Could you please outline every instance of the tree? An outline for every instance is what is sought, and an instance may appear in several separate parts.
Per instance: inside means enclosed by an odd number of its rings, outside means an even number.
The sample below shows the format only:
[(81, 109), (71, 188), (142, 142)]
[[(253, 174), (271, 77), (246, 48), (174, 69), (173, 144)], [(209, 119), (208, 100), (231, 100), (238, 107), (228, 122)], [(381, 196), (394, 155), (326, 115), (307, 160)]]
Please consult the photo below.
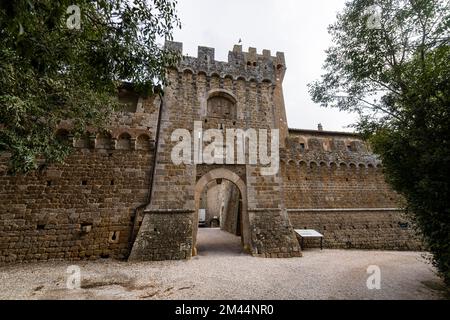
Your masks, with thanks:
[(447, 285), (450, 285), (450, 121), (449, 113), (450, 109), (450, 9), (448, 1), (436, 0), (355, 0), (347, 3), (342, 13), (338, 14), (336, 23), (329, 27), (334, 43), (328, 50), (324, 68), (326, 72), (320, 80), (308, 85), (313, 100), (323, 106), (359, 113), (359, 122), (353, 125), (371, 144), (375, 152), (380, 155), (387, 180), (397, 192), (403, 195), (407, 203), (407, 212), (421, 233), (428, 248), (433, 255), (433, 261)]
[(62, 141), (55, 138), (55, 129), (64, 120), (71, 119), (74, 134), (79, 135), (89, 127), (104, 128), (112, 112), (118, 108), (117, 89), (122, 80), (132, 82), (136, 90), (143, 95), (151, 94), (158, 88), (166, 84), (165, 67), (178, 59), (178, 55), (161, 47), (159, 41), (172, 38), (172, 30), (180, 25), (175, 10), (176, 0), (132, 0), (128, 1), (114, 0), (78, 0), (75, 7), (70, 0), (15, 0), (17, 1), (0, 1), (0, 150), (11, 153), (11, 170), (24, 172), (37, 168), (39, 157), (47, 162), (62, 161), (72, 149)]

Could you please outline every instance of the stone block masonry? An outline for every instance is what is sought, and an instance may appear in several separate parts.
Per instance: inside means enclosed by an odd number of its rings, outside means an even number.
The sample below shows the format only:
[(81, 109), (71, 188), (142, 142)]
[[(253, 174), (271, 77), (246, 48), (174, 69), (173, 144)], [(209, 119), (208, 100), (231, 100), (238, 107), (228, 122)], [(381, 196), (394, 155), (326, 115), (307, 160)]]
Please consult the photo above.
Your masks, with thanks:
[(10, 175), (7, 171), (8, 154), (3, 153), (0, 158), (0, 263), (47, 260), (71, 260), (109, 258), (126, 259), (130, 251), (130, 233), (133, 227), (135, 208), (147, 202), (153, 159), (153, 148), (159, 102), (156, 98), (137, 100), (133, 112), (126, 111), (117, 113), (113, 118), (107, 134), (97, 134), (93, 130), (76, 140), (70, 134), (70, 122), (63, 123), (56, 134), (74, 146), (73, 152), (66, 160), (64, 164), (51, 166), (26, 174)]
[[(381, 209), (358, 209), (324, 209), (310, 210), (306, 209), (302, 210), (296, 209), (288, 210), (290, 220), (295, 229), (315, 229), (324, 235), (324, 240), (323, 244), (325, 248), (344, 249), (367, 249), (390, 250), (422, 250), (423, 246), (420, 239), (416, 234), (411, 224), (401, 211), (387, 208)], [(319, 247), (319, 240), (307, 239), (305, 242), (305, 247)]]
[(193, 223), (192, 219), (193, 213), (192, 211), (179, 210), (175, 211), (169, 210), (165, 211), (164, 210), (157, 212), (147, 212), (144, 217), (140, 230), (139, 236), (134, 243), (133, 248), (129, 257), (130, 260), (149, 260), (153, 261), (166, 260), (174, 260), (187, 259), (192, 257), (192, 251)]
[[(282, 158), (282, 174), (284, 178), (284, 194), (290, 220), (295, 229), (315, 229), (324, 235), (324, 247), (331, 248), (381, 249), (396, 250), (419, 250), (423, 248), (422, 240), (417, 236), (414, 227), (401, 210), (403, 203), (402, 198), (391, 189), (384, 179), (382, 165), (377, 156), (370, 152), (369, 148), (357, 135), (345, 133), (291, 129), (285, 152)], [(305, 246), (319, 247), (319, 240), (306, 240)]]
[[(244, 250), (254, 256), (272, 258), (300, 257), (302, 253), (293, 228), (313, 228), (325, 235), (324, 246), (331, 248), (387, 249), (415, 250), (421, 248), (421, 242), (401, 211), (403, 199), (389, 188), (384, 179), (381, 161), (356, 134), (318, 130), (288, 129), (282, 85), (286, 68), (284, 53), (277, 52), (273, 57), (267, 49), (260, 54), (253, 48), (243, 51), (241, 46), (235, 46), (225, 62), (214, 60), (214, 48), (198, 47), (198, 57), (184, 57), (180, 63), (167, 69), (168, 85), (161, 100), (158, 96), (143, 99), (133, 92), (131, 85), (120, 89), (119, 98), (128, 106), (114, 115), (106, 133), (99, 134), (92, 129), (77, 140), (72, 136), (70, 121), (62, 123), (56, 134), (74, 146), (74, 151), (62, 165), (55, 165), (24, 175), (10, 175), (7, 171), (8, 154), (0, 154), (0, 263), (63, 259), (70, 260), (110, 258), (137, 260), (157, 260), (188, 259), (197, 254), (196, 245), (200, 199), (207, 185), (217, 185), (225, 181), (234, 185), (239, 211), (225, 227), (241, 235)], [(177, 142), (170, 137), (176, 129), (186, 129), (192, 136), (195, 121), (201, 121), (203, 130), (250, 129), (279, 130), (280, 148), (280, 169), (275, 175), (262, 175), (261, 166), (251, 163), (239, 164), (173, 163), (171, 153)], [(167, 47), (182, 52), (182, 43), (168, 42)], [(246, 149), (246, 160), (250, 151)]]
[(71, 260), (105, 258), (109, 257), (123, 259), (127, 257), (129, 252), (129, 237), (133, 222), (134, 209), (145, 201), (150, 181), (149, 169), (152, 165), (152, 155), (145, 151), (128, 151), (116, 150), (101, 152), (97, 150), (78, 150), (67, 159), (65, 165), (52, 166), (41, 172), (34, 172), (25, 176), (9, 176), (4, 173), (0, 176), (0, 262), (13, 262), (64, 259)]

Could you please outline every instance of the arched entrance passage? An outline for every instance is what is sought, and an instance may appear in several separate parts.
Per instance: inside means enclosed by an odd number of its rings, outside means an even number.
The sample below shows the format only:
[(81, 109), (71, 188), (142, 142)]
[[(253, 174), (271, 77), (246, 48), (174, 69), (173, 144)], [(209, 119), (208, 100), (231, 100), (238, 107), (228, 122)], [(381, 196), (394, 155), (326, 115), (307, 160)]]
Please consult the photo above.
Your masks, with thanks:
[(208, 183), (216, 179), (224, 179), (229, 181), (235, 185), (239, 190), (242, 202), (241, 212), (242, 220), (241, 219), (242, 227), (242, 243), (245, 251), (251, 253), (252, 253), (251, 246), (250, 227), (247, 206), (247, 190), (244, 181), (235, 173), (229, 170), (222, 168), (217, 169), (213, 169), (200, 178), (196, 184), (195, 189), (195, 210), (193, 220), (193, 249), (192, 254), (194, 257), (197, 253), (196, 245), (197, 245), (198, 222), (199, 218), (200, 198), (203, 191)]

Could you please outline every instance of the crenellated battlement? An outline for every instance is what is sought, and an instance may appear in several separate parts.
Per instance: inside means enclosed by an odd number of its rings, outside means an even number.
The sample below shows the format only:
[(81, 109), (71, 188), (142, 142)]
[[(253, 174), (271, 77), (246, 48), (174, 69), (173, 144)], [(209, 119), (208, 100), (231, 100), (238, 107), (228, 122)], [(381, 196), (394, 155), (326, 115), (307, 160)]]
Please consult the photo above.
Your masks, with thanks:
[[(286, 68), (284, 52), (276, 52), (275, 56), (271, 56), (271, 51), (264, 49), (260, 55), (255, 48), (250, 47), (247, 52), (242, 51), (242, 45), (234, 45), (233, 50), (228, 52), (228, 62), (215, 61), (215, 49), (209, 47), (199, 46), (198, 49), (197, 57), (184, 56), (178, 67), (179, 71), (191, 70), (194, 73), (204, 73), (209, 76), (216, 74), (223, 78), (227, 76), (236, 80), (241, 79), (248, 81), (266, 82), (275, 83), (283, 80)], [(179, 42), (166, 41), (165, 47), (183, 55), (183, 44)]]

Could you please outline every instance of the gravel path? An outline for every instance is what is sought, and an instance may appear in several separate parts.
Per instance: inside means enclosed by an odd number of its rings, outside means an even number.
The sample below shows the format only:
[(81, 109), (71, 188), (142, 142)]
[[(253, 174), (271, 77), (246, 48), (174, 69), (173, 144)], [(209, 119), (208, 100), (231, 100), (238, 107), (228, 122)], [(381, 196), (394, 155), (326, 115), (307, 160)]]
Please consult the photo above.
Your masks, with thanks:
[[(198, 242), (199, 255), (188, 261), (172, 261), (131, 263), (111, 260), (72, 262), (45, 262), (4, 266), (0, 268), (0, 299), (442, 299), (441, 282), (424, 258), (423, 253), (411, 252), (349, 250), (328, 250), (308, 249), (304, 251), (302, 258), (280, 259), (266, 259), (252, 257), (243, 253), (240, 246), (240, 238), (216, 229), (199, 229)], [(73, 290), (66, 289), (67, 267), (76, 263), (81, 269), (81, 288)], [(381, 290), (369, 290), (366, 285), (368, 265), (378, 265), (381, 271)]]

